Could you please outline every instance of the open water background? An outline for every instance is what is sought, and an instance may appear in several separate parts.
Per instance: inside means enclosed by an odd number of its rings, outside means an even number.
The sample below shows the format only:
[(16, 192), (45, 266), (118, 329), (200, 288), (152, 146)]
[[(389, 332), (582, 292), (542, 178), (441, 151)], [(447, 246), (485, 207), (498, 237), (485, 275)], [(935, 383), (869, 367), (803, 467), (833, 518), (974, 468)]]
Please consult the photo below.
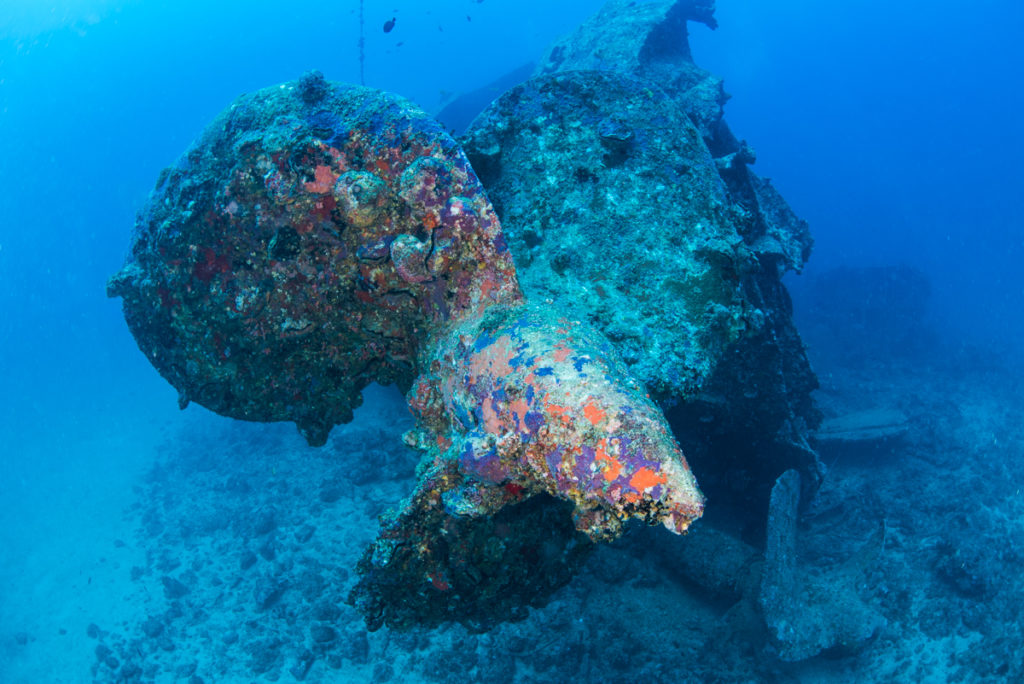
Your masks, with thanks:
[[(122, 263), (134, 217), (162, 168), (173, 161), (211, 118), (239, 94), (319, 69), (331, 80), (359, 82), (358, 5), (354, 2), (201, 2), (4, 0), (0, 12), (0, 540), (8, 555), (0, 605), (27, 590), (50, 561), (40, 547), (85, 553), (90, 540), (68, 521), (115, 516), (135, 473), (149, 465), (149, 447), (178, 420), (174, 393), (138, 352), (121, 317), (119, 302), (105, 299), (104, 282)], [(930, 318), (943, 338), (990, 353), (1018, 352), (1024, 328), (1024, 220), (1022, 212), (1024, 5), (1016, 0), (907, 1), (718, 0), (718, 31), (691, 25), (696, 63), (723, 77), (732, 96), (725, 113), (733, 131), (758, 151), (757, 173), (770, 177), (798, 214), (809, 221), (817, 245), (805, 275), (787, 280), (797, 295), (812, 275), (839, 266), (907, 265), (923, 271), (932, 283)], [(492, 0), (366, 1), (365, 82), (408, 97), (433, 112), (447, 94), (472, 90), (541, 55), (545, 46), (598, 9), (598, 1)], [(392, 16), (398, 21), (390, 34), (381, 29)]]

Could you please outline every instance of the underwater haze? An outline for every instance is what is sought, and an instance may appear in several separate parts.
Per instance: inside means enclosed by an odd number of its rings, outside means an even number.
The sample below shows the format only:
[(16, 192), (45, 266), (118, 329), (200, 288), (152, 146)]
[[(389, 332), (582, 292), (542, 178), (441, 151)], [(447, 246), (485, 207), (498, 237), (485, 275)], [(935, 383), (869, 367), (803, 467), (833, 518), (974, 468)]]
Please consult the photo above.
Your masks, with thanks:
[[(1024, 4), (1014, 1), (604, 0), (269, 1), (6, 0), (0, 10), (0, 601), (0, 682), (479, 682), (1024, 681), (1024, 495), (1024, 353), (1024, 222), (1021, 211)], [(504, 286), (588, 326), (599, 352), (569, 358), (579, 368), (608, 352), (603, 378), (657, 413), (652, 431), (680, 447), (706, 501), (673, 499), (671, 468), (647, 453), (624, 495), (609, 472), (594, 477), (594, 496), (621, 496), (606, 528), (593, 521), (608, 511), (555, 478), (492, 478), (479, 491), (502, 493), (493, 508), (440, 494), (420, 519), (406, 496), (427, 491), (450, 443), (417, 393), (428, 378), (442, 395), (456, 378), (390, 351), (388, 373), (358, 375), (365, 402), (319, 446), (290, 422), (245, 422), (214, 413), (260, 417), (250, 404), (233, 412), (193, 394), (158, 350), (185, 343), (152, 332), (130, 299), (107, 298), (107, 281), (134, 258), (132, 236), (166, 235), (153, 216), (176, 199), (161, 176), (237, 97), (288, 82), (302, 98), (321, 87), (312, 70), (332, 82), (366, 86), (407, 98), (451, 132), (472, 165), (460, 197), (484, 189), (507, 235), (487, 258), (515, 260), (516, 279), (479, 287), (483, 301)], [(385, 586), (382, 548), (414, 547), (434, 524), (451, 574), (407, 572), (419, 585)], [(416, 354), (444, 339), (456, 313), (404, 320), (382, 336), (410, 335)], [(431, 396), (454, 415), (444, 426), (492, 426), (492, 396), (464, 411), (451, 396)], [(499, 563), (466, 539), (509, 537)], [(400, 262), (395, 235), (384, 235), (373, 264)], [(587, 126), (591, 106), (602, 128), (585, 152), (574, 131)], [(676, 218), (701, 234), (658, 242)], [(729, 96), (710, 125), (699, 114), (715, 109), (714, 76)], [(626, 182), (634, 183), (637, 206), (614, 207)], [(208, 285), (214, 263), (209, 255), (190, 267)], [(473, 595), (455, 576), (462, 571), (488, 590)], [(486, 519), (486, 532), (462, 532), (465, 519)], [(604, 410), (578, 406), (597, 430)], [(401, 308), (379, 305), (381, 329)], [(458, 460), (458, 478), (487, 480)], [(494, 341), (482, 323), (475, 351)], [(407, 274), (411, 291), (434, 276)]]

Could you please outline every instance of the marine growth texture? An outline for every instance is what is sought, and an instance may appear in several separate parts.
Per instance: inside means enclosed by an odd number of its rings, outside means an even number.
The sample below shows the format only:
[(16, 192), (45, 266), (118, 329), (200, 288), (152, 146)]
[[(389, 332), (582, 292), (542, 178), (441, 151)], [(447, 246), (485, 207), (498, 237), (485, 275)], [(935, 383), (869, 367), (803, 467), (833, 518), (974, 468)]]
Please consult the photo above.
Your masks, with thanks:
[[(436, 123), (403, 99), (365, 88), (331, 84), (314, 72), (301, 80), (241, 97), (217, 118), (177, 164), (163, 173), (137, 224), (128, 262), (109, 283), (109, 294), (123, 297), (125, 317), (142, 350), (181, 396), (225, 415), (254, 421), (293, 420), (311, 444), (322, 444), (332, 426), (350, 420), (363, 388), (372, 381), (403, 386), (419, 424), (406, 440), (424, 452), (420, 480), (413, 495), (383, 522), (381, 533), (360, 564), (361, 580), (351, 598), (372, 626), (426, 624), (455, 619), (480, 626), (515, 616), (569, 579), (588, 540), (612, 539), (634, 517), (681, 532), (702, 512), (703, 498), (658, 408), (621, 364), (610, 345), (587, 325), (524, 301), (498, 219), (460, 148)], [(523, 551), (540, 545), (548, 549), (544, 558)], [(510, 520), (493, 535), (499, 512)]]

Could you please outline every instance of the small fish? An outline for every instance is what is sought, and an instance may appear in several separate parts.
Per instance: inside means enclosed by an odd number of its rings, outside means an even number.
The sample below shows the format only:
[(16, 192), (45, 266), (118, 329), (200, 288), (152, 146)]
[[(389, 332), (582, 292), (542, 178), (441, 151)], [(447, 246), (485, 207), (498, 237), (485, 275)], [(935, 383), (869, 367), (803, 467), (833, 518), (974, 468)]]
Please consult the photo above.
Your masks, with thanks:
[(383, 28), (384, 33), (390, 33), (394, 28), (396, 23), (396, 19), (394, 17), (384, 23)]

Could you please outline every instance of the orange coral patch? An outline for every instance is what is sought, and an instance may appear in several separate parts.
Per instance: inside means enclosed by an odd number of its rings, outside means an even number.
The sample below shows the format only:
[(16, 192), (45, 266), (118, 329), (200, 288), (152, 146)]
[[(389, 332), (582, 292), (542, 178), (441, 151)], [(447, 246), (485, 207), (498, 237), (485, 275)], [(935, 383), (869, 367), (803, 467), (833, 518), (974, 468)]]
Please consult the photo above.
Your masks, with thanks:
[(494, 408), (490, 396), (484, 400), (481, 408), (482, 416), (484, 420), (484, 424), (486, 431), (492, 434), (499, 434), (503, 432), (503, 424)]
[(663, 484), (667, 481), (667, 477), (661, 473), (657, 473), (649, 468), (644, 467), (635, 472), (630, 481), (630, 486), (639, 492), (643, 492), (659, 484)]
[(588, 403), (584, 408), (584, 415), (595, 426), (603, 420), (606, 415), (606, 412), (593, 403)]
[(618, 478), (621, 473), (623, 467), (621, 462), (616, 458), (608, 453), (606, 448), (607, 442), (607, 438), (603, 438), (598, 443), (595, 449), (595, 460), (603, 467), (603, 476), (606, 481), (611, 482)]
[(489, 373), (495, 377), (504, 377), (510, 375), (513, 370), (509, 363), (515, 353), (510, 347), (512, 339), (507, 335), (503, 335), (495, 341), (492, 345), (476, 355), (472, 358), (470, 372), (476, 378), (484, 377), (485, 373)]
[(567, 357), (571, 354), (571, 350), (569, 348), (559, 345), (556, 349), (554, 353), (554, 359), (557, 363), (561, 363), (565, 361)]
[(487, 300), (489, 297), (492, 291), (496, 290), (497, 288), (494, 282), (489, 278), (485, 278), (480, 285), (480, 295), (482, 300)]
[(568, 427), (571, 423), (571, 419), (569, 415), (570, 408), (566, 406), (550, 403), (548, 400), (550, 395), (546, 394), (543, 398), (543, 404), (547, 413), (553, 416), (561, 419), (563, 423)]
[(529, 405), (525, 400), (520, 398), (513, 401), (508, 406), (518, 419), (518, 423), (521, 431), (525, 431), (525, 417), (529, 410)]
[(331, 190), (338, 176), (329, 166), (323, 165), (318, 165), (315, 170), (315, 180), (304, 184), (306, 191), (314, 193), (326, 193)]

